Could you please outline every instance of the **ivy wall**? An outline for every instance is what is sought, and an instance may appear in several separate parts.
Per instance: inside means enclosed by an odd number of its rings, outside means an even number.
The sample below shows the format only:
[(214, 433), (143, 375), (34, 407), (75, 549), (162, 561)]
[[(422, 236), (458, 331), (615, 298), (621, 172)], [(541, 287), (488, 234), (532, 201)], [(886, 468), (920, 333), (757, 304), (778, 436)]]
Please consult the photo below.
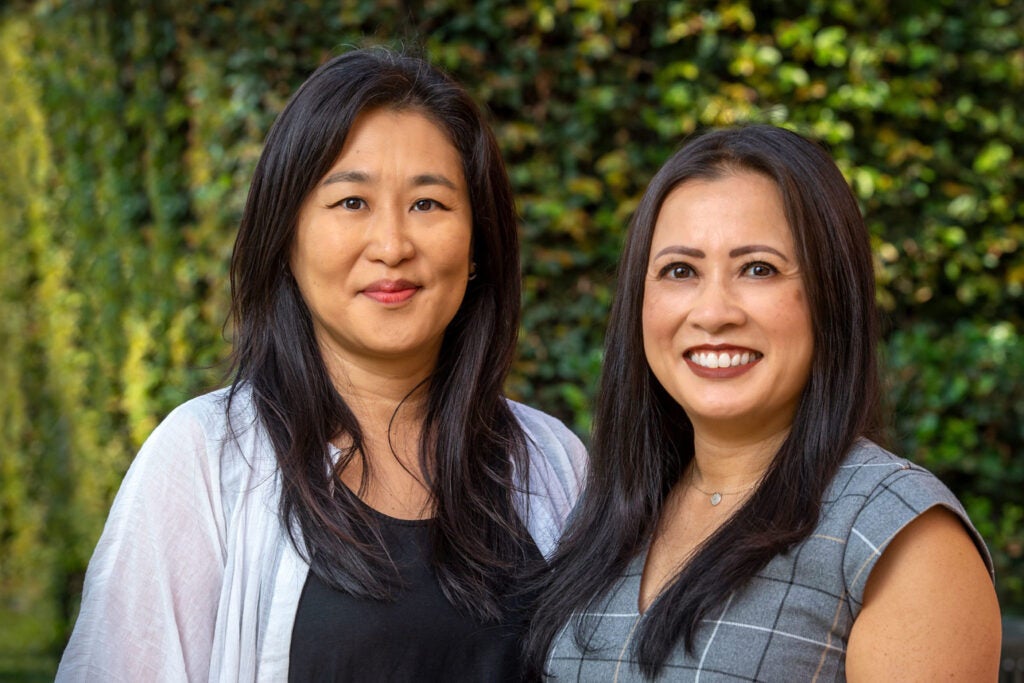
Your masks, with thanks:
[(378, 43), (417, 47), (467, 85), (489, 109), (515, 184), (522, 221), (525, 304), (519, 359), (508, 385), (510, 395), (557, 414), (586, 436), (616, 260), (626, 224), (650, 175), (687, 135), (705, 126), (755, 120), (782, 124), (818, 139), (831, 149), (860, 199), (875, 247), (880, 306), (885, 315), (887, 376), (896, 450), (934, 471), (960, 495), (995, 556), (1003, 609), (1024, 611), (1024, 121), (1024, 0), (690, 1), (679, 0), (367, 1), (130, 2), (41, 0), (0, 5), (0, 426), (0, 675), (50, 676), (77, 608), (84, 568), (120, 479), (145, 436), (176, 403), (223, 382), (228, 296), (227, 267), (234, 230), (264, 134), (292, 90), (323, 60), (351, 46)]

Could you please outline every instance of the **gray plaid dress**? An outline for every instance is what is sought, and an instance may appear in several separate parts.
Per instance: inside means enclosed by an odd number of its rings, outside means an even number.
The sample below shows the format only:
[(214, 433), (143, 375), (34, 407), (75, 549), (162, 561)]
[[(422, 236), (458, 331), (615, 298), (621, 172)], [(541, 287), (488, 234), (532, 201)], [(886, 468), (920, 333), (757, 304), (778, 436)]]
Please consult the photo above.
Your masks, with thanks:
[[(845, 651), (850, 630), (861, 608), (866, 579), (889, 542), (906, 525), (934, 505), (946, 506), (963, 520), (991, 571), (992, 563), (984, 544), (954, 495), (931, 473), (862, 439), (851, 451), (826, 493), (820, 524), (811, 536), (788, 553), (774, 558), (746, 587), (730, 596), (698, 629), (693, 655), (677, 646), (659, 680), (712, 682), (731, 681), (845, 681)], [(633, 659), (632, 637), (644, 617), (637, 611), (640, 582), (647, 552), (638, 555), (593, 612), (588, 612), (583, 633), (589, 647), (584, 655), (574, 637), (576, 618), (570, 621), (555, 640), (546, 666), (556, 681), (643, 681)]]

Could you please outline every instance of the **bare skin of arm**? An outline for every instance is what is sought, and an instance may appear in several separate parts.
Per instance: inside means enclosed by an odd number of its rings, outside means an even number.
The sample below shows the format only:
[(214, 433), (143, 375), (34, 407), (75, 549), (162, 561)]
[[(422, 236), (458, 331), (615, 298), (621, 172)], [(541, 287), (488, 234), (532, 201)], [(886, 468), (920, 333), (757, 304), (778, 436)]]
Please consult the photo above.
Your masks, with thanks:
[(993, 584), (978, 551), (957, 517), (946, 509), (936, 507), (926, 512), (901, 531), (886, 549), (873, 570), (866, 586), (863, 607), (853, 626), (847, 649), (847, 677), (850, 682), (888, 680), (911, 681), (997, 681), (1001, 635), (1000, 613)]

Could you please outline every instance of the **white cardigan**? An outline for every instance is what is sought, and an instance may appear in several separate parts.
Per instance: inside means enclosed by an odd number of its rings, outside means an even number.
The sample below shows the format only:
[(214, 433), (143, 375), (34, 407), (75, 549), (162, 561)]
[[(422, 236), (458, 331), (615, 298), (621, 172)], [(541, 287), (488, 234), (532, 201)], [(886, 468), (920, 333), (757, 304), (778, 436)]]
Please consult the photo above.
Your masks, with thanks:
[[(148, 438), (123, 480), (86, 574), (81, 610), (57, 674), (57, 681), (286, 681), (291, 633), (297, 606), (309, 568), (290, 542), (279, 518), (280, 484), (273, 450), (264, 430), (258, 427), (248, 391), (240, 392), (233, 401), (231, 425), (237, 433), (231, 438), (225, 412), (226, 389), (191, 400), (175, 409)], [(517, 496), (518, 509), (540, 551), (549, 557), (580, 491), (586, 455), (581, 441), (557, 419), (516, 402), (509, 403), (529, 439), (529, 493)]]

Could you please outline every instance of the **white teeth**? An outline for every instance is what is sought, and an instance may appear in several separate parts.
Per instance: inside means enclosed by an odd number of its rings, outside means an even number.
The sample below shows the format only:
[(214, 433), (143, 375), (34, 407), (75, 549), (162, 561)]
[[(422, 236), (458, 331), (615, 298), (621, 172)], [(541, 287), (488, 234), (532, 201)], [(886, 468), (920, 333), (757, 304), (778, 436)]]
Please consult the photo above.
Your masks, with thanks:
[(730, 354), (723, 352), (719, 353), (711, 352), (698, 352), (690, 354), (689, 358), (694, 363), (703, 367), (714, 369), (721, 368), (734, 367), (747, 364), (760, 358), (760, 354), (748, 352)]

